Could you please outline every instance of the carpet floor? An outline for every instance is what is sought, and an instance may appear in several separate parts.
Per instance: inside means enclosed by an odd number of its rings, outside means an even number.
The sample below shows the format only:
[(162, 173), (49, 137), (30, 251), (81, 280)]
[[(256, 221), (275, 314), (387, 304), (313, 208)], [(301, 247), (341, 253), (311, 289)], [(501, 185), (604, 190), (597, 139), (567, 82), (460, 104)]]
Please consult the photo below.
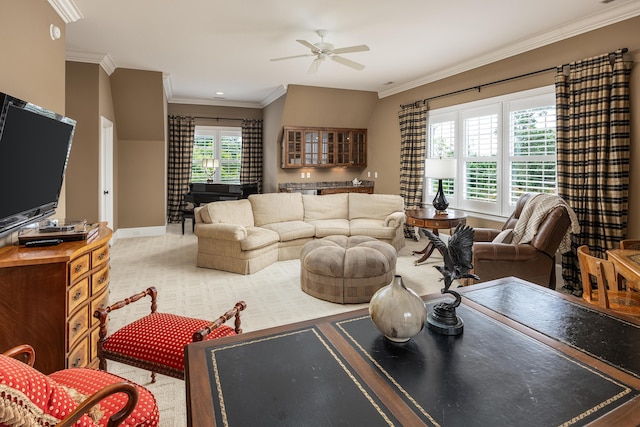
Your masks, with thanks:
[[(296, 260), (278, 262), (252, 275), (242, 275), (196, 267), (197, 238), (188, 230), (182, 236), (179, 224), (170, 224), (164, 236), (119, 239), (111, 248), (110, 303), (116, 302), (154, 285), (158, 290), (158, 311), (209, 319), (215, 319), (232, 307), (237, 301), (244, 300), (248, 307), (242, 314), (242, 327), (245, 332), (253, 331), (367, 307), (367, 304), (342, 305), (319, 300), (301, 291), (299, 277), (300, 261)], [(160, 411), (160, 426), (165, 427), (186, 427), (186, 399), (185, 382), (158, 374), (156, 383), (150, 385), (150, 373), (127, 365), (108, 361), (108, 371), (147, 387), (155, 395)], [(398, 254), (396, 273), (402, 276), (406, 286), (423, 295), (440, 291), (442, 286), (441, 275), (433, 266), (442, 264), (442, 259), (438, 251), (425, 263), (415, 267), (414, 262), (418, 257), (411, 252), (423, 249), (428, 240), (424, 237), (418, 242), (407, 240), (406, 245)], [(109, 330), (113, 331), (149, 312), (149, 304), (141, 301), (119, 310), (110, 317)]]

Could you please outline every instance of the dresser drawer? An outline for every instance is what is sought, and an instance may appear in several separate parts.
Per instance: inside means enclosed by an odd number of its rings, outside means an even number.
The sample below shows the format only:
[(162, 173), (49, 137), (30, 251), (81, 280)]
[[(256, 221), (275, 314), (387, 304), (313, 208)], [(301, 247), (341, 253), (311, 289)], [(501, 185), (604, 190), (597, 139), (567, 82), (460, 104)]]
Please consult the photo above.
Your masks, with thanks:
[(88, 300), (89, 296), (89, 279), (85, 278), (74, 285), (68, 290), (67, 297), (68, 302), (67, 303), (68, 310), (67, 315), (71, 314), (76, 308)]
[(109, 266), (105, 265), (102, 269), (92, 275), (91, 284), (91, 295), (96, 295), (102, 291), (109, 283)]
[(67, 325), (68, 327), (68, 336), (69, 348), (73, 347), (77, 338), (86, 332), (89, 328), (88, 306), (81, 310), (70, 319)]
[(108, 261), (110, 252), (109, 251), (109, 246), (110, 245), (106, 244), (92, 251), (91, 254), (92, 268), (95, 268)]
[(76, 279), (82, 275), (90, 270), (90, 258), (89, 254), (86, 254), (70, 262), (69, 266), (70, 270), (69, 272), (70, 276), (70, 284), (74, 283)]
[(72, 368), (85, 367), (89, 362), (89, 337), (86, 337), (78, 343), (69, 353), (67, 360), (67, 368)]
[(106, 308), (108, 305), (108, 292), (104, 292), (104, 293), (98, 296), (93, 299), (90, 305), (90, 310), (89, 314), (91, 321), (91, 327), (99, 323), (99, 319), (93, 316), (96, 310), (100, 308)]

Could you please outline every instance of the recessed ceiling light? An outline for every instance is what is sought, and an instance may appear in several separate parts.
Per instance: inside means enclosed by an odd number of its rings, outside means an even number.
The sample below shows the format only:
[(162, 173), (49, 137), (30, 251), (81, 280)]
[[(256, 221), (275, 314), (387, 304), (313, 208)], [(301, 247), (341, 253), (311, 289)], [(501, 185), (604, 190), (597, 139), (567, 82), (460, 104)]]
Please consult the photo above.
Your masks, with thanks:
[(215, 94), (215, 95), (220, 96), (224, 95), (224, 92), (220, 91), (217, 91)]

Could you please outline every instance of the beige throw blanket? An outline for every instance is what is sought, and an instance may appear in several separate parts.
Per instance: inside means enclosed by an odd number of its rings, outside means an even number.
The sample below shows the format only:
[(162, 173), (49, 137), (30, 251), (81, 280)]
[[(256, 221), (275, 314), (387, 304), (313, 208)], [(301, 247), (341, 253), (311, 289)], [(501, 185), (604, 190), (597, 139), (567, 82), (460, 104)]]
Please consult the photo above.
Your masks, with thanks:
[(540, 224), (551, 210), (559, 206), (565, 207), (570, 217), (571, 225), (565, 234), (559, 248), (560, 253), (564, 253), (570, 251), (571, 247), (571, 233), (580, 233), (580, 228), (576, 214), (566, 203), (561, 197), (555, 195), (540, 193), (528, 199), (514, 228), (512, 243), (529, 243), (536, 234)]

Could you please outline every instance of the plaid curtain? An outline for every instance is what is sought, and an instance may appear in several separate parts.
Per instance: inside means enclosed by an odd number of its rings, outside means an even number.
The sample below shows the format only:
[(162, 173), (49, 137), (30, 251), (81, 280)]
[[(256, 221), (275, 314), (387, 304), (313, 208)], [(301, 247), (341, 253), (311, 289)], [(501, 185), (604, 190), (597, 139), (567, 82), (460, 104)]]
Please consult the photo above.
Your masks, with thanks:
[[(619, 241), (625, 237), (627, 225), (630, 143), (629, 83), (632, 63), (622, 60), (623, 50), (612, 53), (586, 59), (558, 68), (556, 81), (558, 189), (560, 195), (576, 213), (581, 227), (580, 235), (572, 235), (572, 250), (563, 256), (562, 265), (566, 289), (580, 294), (582, 287), (578, 270), (577, 247), (585, 244), (597, 256), (604, 258), (607, 249), (618, 247)], [(568, 67), (568, 75), (564, 72)]]
[[(405, 209), (417, 209), (422, 207), (424, 172), (426, 149), (426, 129), (428, 113), (428, 108), (424, 103), (418, 102), (403, 107), (399, 114), (399, 119), (401, 139), (400, 174), (400, 195), (404, 198)], [(404, 231), (405, 237), (418, 240), (413, 227), (405, 225)]]
[(169, 136), (168, 159), (168, 192), (167, 215), (169, 223), (176, 223), (181, 221), (184, 196), (189, 190), (189, 183), (191, 175), (191, 168), (195, 129), (195, 121), (193, 117), (169, 116), (168, 124)]
[(263, 159), (262, 120), (253, 120), (245, 119), (242, 123), (242, 146), (240, 178), (240, 183), (249, 183), (258, 181), (258, 192), (261, 193), (261, 186), (263, 167)]

